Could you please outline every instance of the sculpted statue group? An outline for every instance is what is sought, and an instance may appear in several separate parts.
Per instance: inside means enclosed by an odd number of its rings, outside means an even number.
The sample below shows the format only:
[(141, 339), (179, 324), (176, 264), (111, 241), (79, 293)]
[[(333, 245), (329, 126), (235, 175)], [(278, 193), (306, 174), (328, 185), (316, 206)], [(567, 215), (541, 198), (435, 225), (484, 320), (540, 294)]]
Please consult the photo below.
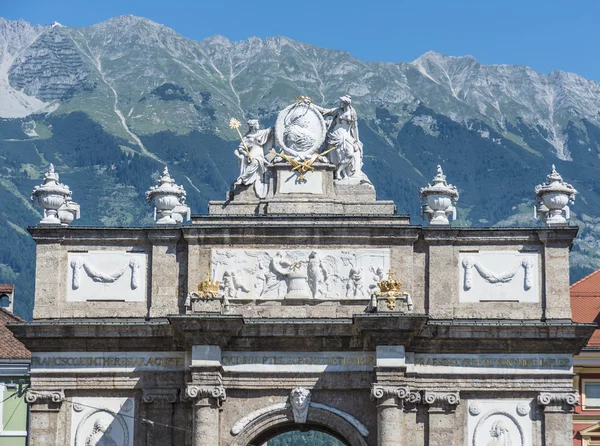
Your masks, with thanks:
[[(258, 120), (252, 119), (247, 122), (248, 129), (244, 136), (240, 134), (241, 140), (239, 147), (234, 152), (239, 161), (239, 175), (234, 185), (253, 185), (258, 198), (264, 198), (268, 192), (267, 166), (271, 163), (289, 162), (300, 175), (300, 181), (304, 180), (303, 173), (312, 170), (312, 164), (317, 161), (335, 164), (334, 178), (338, 181), (370, 183), (362, 171), (363, 161), (363, 145), (359, 138), (357, 112), (352, 108), (350, 95), (341, 96), (339, 107), (327, 109), (312, 103), (310, 98), (302, 96), (296, 98), (296, 102), (280, 111), (275, 127), (261, 130)], [(238, 128), (240, 123), (233, 118), (230, 124), (232, 128)], [(280, 153), (272, 150), (276, 145), (280, 148)]]

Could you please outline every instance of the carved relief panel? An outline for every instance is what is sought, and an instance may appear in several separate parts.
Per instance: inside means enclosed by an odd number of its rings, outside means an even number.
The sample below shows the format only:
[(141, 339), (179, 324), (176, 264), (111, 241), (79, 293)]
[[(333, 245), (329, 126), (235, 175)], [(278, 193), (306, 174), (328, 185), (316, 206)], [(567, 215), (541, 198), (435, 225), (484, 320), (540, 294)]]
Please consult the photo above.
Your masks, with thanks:
[(535, 253), (512, 251), (481, 251), (479, 252), (461, 252), (459, 256), (459, 301), (464, 302), (501, 301), (532, 302), (539, 302), (539, 255)]
[(146, 296), (147, 257), (145, 253), (117, 251), (90, 251), (86, 252), (72, 252), (68, 254), (67, 291), (67, 301), (108, 300), (144, 301)]
[(73, 401), (71, 415), (71, 446), (132, 446), (134, 431), (134, 398), (87, 398), (75, 397)]
[(332, 300), (353, 299), (368, 299), (380, 281), (387, 277), (390, 265), (390, 249), (318, 250), (303, 249), (295, 250), (249, 250), (236, 249), (224, 250), (214, 249), (212, 253), (212, 279), (220, 282), (223, 293), (229, 299), (328, 299)]
[(503, 400), (469, 400), (468, 405), (468, 430), (469, 446), (530, 446), (532, 442), (532, 430), (531, 401)]

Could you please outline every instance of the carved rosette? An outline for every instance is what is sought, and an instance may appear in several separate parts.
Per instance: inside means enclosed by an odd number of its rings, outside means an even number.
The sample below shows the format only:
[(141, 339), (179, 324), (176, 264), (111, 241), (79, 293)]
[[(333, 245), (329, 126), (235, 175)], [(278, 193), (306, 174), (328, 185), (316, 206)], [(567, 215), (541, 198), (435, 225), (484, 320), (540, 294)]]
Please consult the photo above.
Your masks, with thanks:
[(577, 393), (573, 392), (557, 393), (543, 392), (538, 395), (537, 400), (538, 405), (546, 407), (549, 406), (570, 406), (571, 409), (578, 404), (578, 397)]
[(460, 402), (459, 392), (439, 392), (425, 391), (423, 397), (423, 402), (428, 405), (432, 406), (436, 405), (448, 407), (454, 410)]
[(188, 385), (185, 390), (184, 397), (188, 400), (192, 400), (204, 398), (212, 398), (216, 399), (219, 405), (226, 400), (226, 390), (222, 385), (216, 386)]
[(60, 403), (64, 401), (65, 397), (64, 390), (46, 391), (37, 391), (29, 389), (25, 395), (25, 401), (30, 404), (42, 403), (47, 402), (56, 403)]
[(156, 402), (173, 404), (173, 403), (177, 402), (177, 399), (179, 391), (178, 389), (143, 389), (143, 402), (148, 403), (152, 403)]

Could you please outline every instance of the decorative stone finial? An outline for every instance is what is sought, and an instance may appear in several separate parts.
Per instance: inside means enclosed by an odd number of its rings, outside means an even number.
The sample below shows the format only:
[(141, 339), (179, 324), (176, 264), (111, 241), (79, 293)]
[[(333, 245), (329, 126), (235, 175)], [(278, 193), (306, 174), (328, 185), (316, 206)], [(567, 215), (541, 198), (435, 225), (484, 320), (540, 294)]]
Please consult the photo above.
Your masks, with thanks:
[(65, 226), (71, 223), (75, 218), (79, 218), (80, 212), (79, 204), (71, 201), (72, 193), (67, 185), (59, 183), (59, 175), (55, 171), (53, 164), (50, 164), (48, 169), (44, 176), (44, 181), (42, 185), (34, 187), (32, 193), (31, 200), (38, 203), (44, 210), (44, 218), (40, 221), (39, 225), (59, 225), (61, 224)]
[(577, 193), (576, 189), (570, 184), (563, 181), (562, 177), (556, 170), (555, 165), (552, 165), (552, 172), (548, 174), (544, 183), (536, 186), (534, 190), (536, 201), (534, 208), (534, 218), (549, 226), (558, 225), (565, 225), (570, 217), (570, 210), (568, 203), (573, 204)]
[(437, 174), (433, 180), (433, 184), (429, 184), (425, 187), (420, 189), (420, 195), (422, 202), (422, 215), (426, 216), (429, 221), (430, 225), (449, 225), (448, 215), (452, 215), (453, 220), (456, 220), (456, 210), (455, 206), (459, 198), (459, 194), (456, 187), (448, 183), (440, 165), (437, 165)]
[[(146, 193), (146, 199), (148, 203), (154, 202), (155, 207), (154, 218), (157, 225), (182, 223), (184, 220), (189, 220), (190, 216), (190, 208), (185, 203), (186, 192), (182, 185), (175, 185), (175, 180), (170, 177), (167, 166), (165, 166), (162, 176), (159, 177), (157, 186), (152, 186)], [(157, 214), (161, 214), (159, 219)]]

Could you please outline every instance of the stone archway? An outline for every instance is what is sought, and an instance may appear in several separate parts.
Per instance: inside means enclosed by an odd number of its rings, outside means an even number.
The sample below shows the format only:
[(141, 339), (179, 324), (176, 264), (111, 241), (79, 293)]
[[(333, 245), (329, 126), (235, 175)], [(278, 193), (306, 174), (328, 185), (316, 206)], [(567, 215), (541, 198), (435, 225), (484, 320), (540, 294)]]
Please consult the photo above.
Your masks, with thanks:
[(324, 432), (338, 439), (348, 446), (368, 446), (367, 442), (355, 426), (343, 418), (326, 410), (315, 408), (310, 408), (305, 425), (295, 423), (288, 408), (281, 408), (258, 417), (248, 423), (240, 433), (236, 435), (230, 446), (261, 446), (270, 439), (280, 434), (295, 430), (316, 430)]

